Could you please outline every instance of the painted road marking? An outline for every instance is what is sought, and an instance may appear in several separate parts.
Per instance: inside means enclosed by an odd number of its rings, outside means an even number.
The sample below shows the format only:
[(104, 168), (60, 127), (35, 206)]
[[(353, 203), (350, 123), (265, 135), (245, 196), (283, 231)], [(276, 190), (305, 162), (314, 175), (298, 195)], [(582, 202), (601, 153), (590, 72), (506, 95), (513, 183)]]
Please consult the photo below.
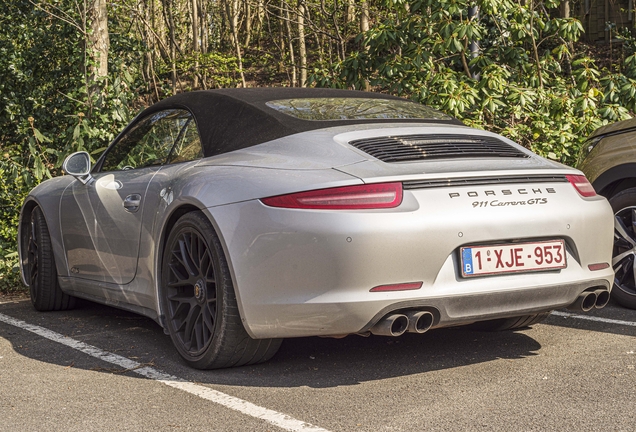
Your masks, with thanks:
[(627, 321), (610, 319), (601, 317), (580, 315), (562, 312), (557, 311), (553, 311), (552, 315), (570, 318), (599, 322), (636, 327), (636, 322)]
[(98, 359), (129, 370), (135, 373), (166, 385), (189, 393), (252, 417), (260, 419), (285, 430), (297, 432), (329, 432), (324, 429), (296, 419), (285, 414), (265, 408), (201, 385), (195, 384), (175, 376), (169, 375), (151, 367), (144, 366), (137, 362), (122, 356), (105, 351), (101, 349), (62, 335), (46, 328), (30, 324), (0, 313), (0, 321), (5, 323), (34, 333), (42, 337), (82, 352)]

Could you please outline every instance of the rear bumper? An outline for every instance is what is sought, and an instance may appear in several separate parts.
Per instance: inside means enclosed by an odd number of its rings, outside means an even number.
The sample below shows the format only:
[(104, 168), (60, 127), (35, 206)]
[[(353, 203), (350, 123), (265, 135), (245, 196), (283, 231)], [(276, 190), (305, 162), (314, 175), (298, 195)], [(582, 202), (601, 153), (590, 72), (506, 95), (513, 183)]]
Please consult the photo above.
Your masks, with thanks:
[[(434, 309), (437, 313), (435, 327), (458, 325), (483, 320), (543, 312), (570, 305), (586, 289), (598, 287), (610, 289), (613, 279), (612, 267), (598, 271), (589, 271), (588, 264), (611, 263), (614, 215), (604, 198), (585, 200), (580, 198), (568, 183), (550, 185), (557, 191), (545, 205), (519, 206), (473, 207), (474, 198), (450, 198), (448, 189), (405, 191), (403, 204), (399, 208), (379, 211), (313, 211), (270, 208), (256, 200), (207, 209), (222, 239), (234, 281), (240, 312), (247, 331), (254, 338), (336, 335), (363, 332), (391, 311), (413, 308)], [(558, 239), (566, 241), (568, 267), (563, 270), (466, 278), (460, 276), (458, 251), (461, 246), (501, 242)], [(413, 291), (369, 292), (371, 288), (381, 285), (422, 281), (422, 288)]]
[(564, 285), (555, 285), (476, 294), (468, 294), (443, 297), (414, 298), (407, 300), (396, 300), (392, 299), (341, 303), (270, 304), (266, 306), (268, 319), (261, 322), (251, 322), (251, 334), (259, 338), (328, 335), (338, 335), (354, 333), (362, 333), (368, 330), (383, 317), (391, 313), (410, 309), (431, 311), (435, 317), (433, 328), (456, 326), (486, 320), (540, 313), (568, 306), (574, 302), (580, 293), (589, 288), (601, 287), (609, 289), (608, 280), (602, 279)]
[(479, 321), (540, 313), (549, 311), (571, 305), (582, 292), (594, 288), (611, 289), (608, 280), (600, 279), (581, 283), (540, 287), (525, 289), (485, 293), (474, 295), (469, 294), (450, 297), (436, 298), (393, 304), (380, 311), (363, 330), (370, 328), (380, 319), (391, 312), (406, 309), (415, 309), (432, 310), (436, 319), (433, 327), (437, 328), (468, 324)]

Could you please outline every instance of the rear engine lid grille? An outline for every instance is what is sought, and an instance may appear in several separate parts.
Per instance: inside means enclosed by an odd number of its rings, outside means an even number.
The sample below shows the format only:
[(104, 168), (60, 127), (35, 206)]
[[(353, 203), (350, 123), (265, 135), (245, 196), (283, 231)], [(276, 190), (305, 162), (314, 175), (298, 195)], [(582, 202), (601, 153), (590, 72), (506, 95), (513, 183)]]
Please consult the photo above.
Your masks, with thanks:
[(473, 135), (437, 134), (432, 135), (411, 135), (378, 137), (361, 139), (350, 141), (349, 144), (374, 157), (384, 162), (403, 162), (436, 159), (443, 159), (489, 157), (518, 158), (529, 158), (529, 155), (494, 137)]
[(499, 176), (477, 177), (455, 178), (436, 179), (426, 180), (416, 180), (403, 182), (403, 188), (407, 190), (446, 187), (471, 186), (509, 184), (532, 183), (549, 183), (568, 182), (566, 175), (519, 175), (517, 176)]

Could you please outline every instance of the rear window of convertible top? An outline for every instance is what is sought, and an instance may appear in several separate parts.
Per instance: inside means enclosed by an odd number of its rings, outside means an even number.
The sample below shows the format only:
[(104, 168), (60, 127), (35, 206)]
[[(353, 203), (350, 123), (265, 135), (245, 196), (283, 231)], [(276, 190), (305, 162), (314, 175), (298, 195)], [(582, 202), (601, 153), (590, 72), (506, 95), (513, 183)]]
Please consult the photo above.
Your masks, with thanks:
[(269, 101), (265, 104), (269, 107), (290, 116), (300, 119), (318, 121), (377, 119), (412, 119), (435, 120), (453, 120), (450, 116), (424, 105), (404, 100), (355, 98), (300, 98)]

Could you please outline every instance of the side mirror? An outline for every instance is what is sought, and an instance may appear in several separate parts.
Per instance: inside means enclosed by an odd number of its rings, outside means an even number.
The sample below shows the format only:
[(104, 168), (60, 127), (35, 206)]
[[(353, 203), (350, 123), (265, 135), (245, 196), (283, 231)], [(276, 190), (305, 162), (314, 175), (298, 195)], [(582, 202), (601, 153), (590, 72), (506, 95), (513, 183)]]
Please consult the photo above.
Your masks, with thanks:
[(84, 184), (88, 183), (93, 178), (90, 174), (91, 166), (90, 157), (88, 153), (84, 151), (80, 151), (72, 154), (67, 157), (64, 162), (62, 168), (65, 172), (75, 177)]

